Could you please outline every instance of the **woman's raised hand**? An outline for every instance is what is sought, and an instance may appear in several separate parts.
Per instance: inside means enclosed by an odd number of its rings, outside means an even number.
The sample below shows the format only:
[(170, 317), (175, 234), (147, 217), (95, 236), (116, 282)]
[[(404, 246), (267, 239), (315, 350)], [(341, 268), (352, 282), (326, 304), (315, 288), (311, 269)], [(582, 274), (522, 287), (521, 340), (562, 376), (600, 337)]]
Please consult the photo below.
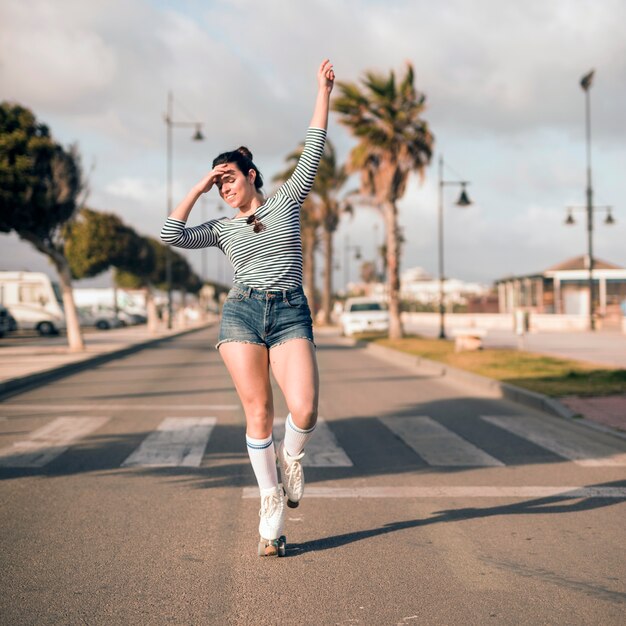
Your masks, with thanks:
[(196, 185), (196, 189), (199, 193), (203, 194), (208, 192), (220, 179), (225, 173), (228, 168), (227, 164), (219, 164), (210, 172)]
[(319, 90), (329, 94), (331, 93), (334, 84), (335, 76), (332, 63), (327, 59), (325, 59), (320, 66), (317, 77)]

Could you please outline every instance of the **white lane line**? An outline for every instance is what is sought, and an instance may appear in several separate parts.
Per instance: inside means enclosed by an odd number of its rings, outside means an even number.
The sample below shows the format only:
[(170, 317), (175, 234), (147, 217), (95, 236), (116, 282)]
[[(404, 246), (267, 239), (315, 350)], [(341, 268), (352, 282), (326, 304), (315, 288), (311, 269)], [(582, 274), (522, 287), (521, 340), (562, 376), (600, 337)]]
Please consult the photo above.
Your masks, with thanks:
[(100, 410), (166, 410), (170, 411), (187, 410), (209, 411), (212, 410), (237, 410), (241, 408), (240, 405), (235, 404), (221, 405), (176, 405), (154, 404), (111, 404), (100, 402), (95, 402), (91, 404), (70, 404), (66, 405), (48, 404), (16, 404), (4, 403), (2, 406), (3, 411), (14, 410), (42, 410), (49, 411), (79, 411), (86, 410), (93, 411), (96, 407)]
[[(340, 447), (334, 435), (330, 429), (327, 422), (322, 418), (318, 418), (317, 424), (314, 432), (311, 438), (306, 445), (306, 453), (302, 461), (302, 465), (306, 467), (350, 467), (354, 465), (344, 449)], [(273, 433), (275, 441), (283, 440), (285, 431), (285, 418), (275, 418)]]
[(42, 467), (66, 451), (73, 442), (96, 430), (108, 421), (109, 417), (59, 417), (31, 433), (27, 439), (16, 442), (0, 451), (0, 467), (33, 468)]
[[(304, 499), (317, 498), (357, 499), (392, 498), (538, 498), (550, 497), (571, 498), (583, 498), (598, 497), (605, 498), (626, 499), (626, 488), (617, 487), (551, 486), (462, 486), (428, 487), (320, 487), (307, 486), (305, 490)], [(259, 498), (259, 491), (257, 487), (245, 487), (242, 491), (242, 499)]]
[(216, 417), (184, 418), (169, 417), (163, 420), (156, 431), (152, 432), (130, 456), (122, 463), (122, 467), (151, 466), (175, 466), (198, 467), (201, 463), (205, 448), (217, 421)]
[(589, 467), (626, 466), (626, 453), (616, 448), (610, 447), (593, 440), (587, 435), (580, 434), (564, 427), (565, 423), (556, 423), (551, 420), (537, 418), (529, 416), (480, 416), (484, 421), (515, 434), (579, 465)]
[(412, 416), (408, 417), (387, 417), (379, 418), (381, 422), (399, 437), (431, 466), (469, 466), (474, 467), (505, 466), (503, 463), (429, 417), (423, 416)]

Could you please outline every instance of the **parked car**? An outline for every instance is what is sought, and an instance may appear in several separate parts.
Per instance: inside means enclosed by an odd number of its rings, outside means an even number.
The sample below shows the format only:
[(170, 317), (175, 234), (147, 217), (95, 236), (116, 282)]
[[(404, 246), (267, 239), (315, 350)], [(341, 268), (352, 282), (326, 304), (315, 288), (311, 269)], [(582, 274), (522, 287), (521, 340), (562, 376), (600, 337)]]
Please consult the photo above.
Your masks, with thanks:
[(45, 273), (36, 272), (0, 271), (0, 303), (4, 306), (10, 308), (11, 314), (17, 322), (17, 326), (22, 330), (36, 330), (42, 335), (54, 335), (66, 327), (61, 292), (57, 283), (52, 281)]
[(113, 310), (99, 308), (79, 307), (78, 311), (80, 323), (81, 326), (92, 326), (100, 330), (108, 330), (112, 328), (117, 328), (125, 325), (125, 323), (117, 316)]
[(131, 326), (146, 323), (147, 319), (144, 315), (138, 313), (119, 310), (118, 312), (118, 316), (124, 325)]
[(5, 309), (7, 310), (7, 315), (9, 323), (9, 329), (8, 327), (9, 332), (17, 331), (18, 329), (18, 325), (16, 320), (9, 309)]
[(389, 328), (389, 315), (386, 303), (374, 298), (361, 297), (347, 298), (340, 320), (342, 334), (349, 337), (357, 333), (378, 332), (387, 332)]
[(11, 329), (11, 317), (9, 312), (7, 308), (1, 305), (0, 306), (0, 337), (4, 337)]

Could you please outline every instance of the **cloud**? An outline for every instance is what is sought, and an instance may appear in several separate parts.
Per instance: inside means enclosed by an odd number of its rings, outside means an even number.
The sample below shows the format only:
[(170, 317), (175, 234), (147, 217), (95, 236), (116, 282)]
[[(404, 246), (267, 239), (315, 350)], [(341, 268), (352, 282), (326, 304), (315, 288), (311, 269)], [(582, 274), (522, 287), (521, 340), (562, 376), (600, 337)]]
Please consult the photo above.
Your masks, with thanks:
[[(201, 177), (215, 154), (241, 144), (249, 145), (268, 182), (303, 135), (314, 105), (316, 67), (326, 55), (334, 61), (339, 80), (356, 81), (366, 69), (401, 72), (407, 59), (415, 65), (417, 86), (427, 94), (426, 117), (437, 139), (435, 148), (460, 175), (472, 181), (470, 191), (477, 205), (460, 214), (454, 209), (451, 189), (446, 191), (446, 256), (449, 267), (463, 278), (485, 280), (501, 273), (545, 266), (584, 251), (584, 234), (560, 226), (566, 204), (584, 202), (584, 96), (577, 81), (592, 66), (597, 70), (591, 93), (594, 149), (594, 181), (598, 203), (616, 203), (626, 194), (621, 171), (626, 157), (623, 130), (626, 125), (626, 41), (621, 30), (626, 20), (626, 4), (620, 0), (527, 0), (522, 3), (493, 0), (450, 0), (442, 4), (421, 0), (317, 0), (306, 2), (238, 0), (176, 3), (157, 1), (4, 0), (1, 5), (0, 76), (4, 96), (30, 106), (64, 144), (78, 140), (86, 170), (95, 161), (90, 205), (116, 212), (143, 233), (158, 234), (165, 211), (165, 114), (168, 90), (174, 94), (174, 120), (204, 122), (205, 143), (190, 142), (188, 128), (174, 128), (174, 204)], [(422, 187), (412, 183), (401, 203), (401, 222), (407, 237), (405, 263), (436, 269), (437, 170), (434, 162)], [(595, 231), (599, 248), (606, 259), (626, 264), (623, 248), (625, 217), (617, 211), (615, 228)], [(372, 246), (372, 213), (342, 225), (339, 239), (347, 232)], [(346, 156), (354, 140), (333, 115), (329, 131), (341, 157)], [(190, 223), (200, 221), (195, 210)]]

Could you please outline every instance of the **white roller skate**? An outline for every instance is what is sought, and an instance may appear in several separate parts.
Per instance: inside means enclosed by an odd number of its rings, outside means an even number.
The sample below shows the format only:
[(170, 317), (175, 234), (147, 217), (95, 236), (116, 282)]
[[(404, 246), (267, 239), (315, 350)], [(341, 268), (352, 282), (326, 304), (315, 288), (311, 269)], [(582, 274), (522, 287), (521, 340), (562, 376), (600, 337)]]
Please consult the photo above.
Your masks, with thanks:
[(304, 475), (301, 462), (304, 456), (304, 452), (291, 457), (284, 447), (284, 441), (280, 441), (277, 450), (277, 457), (283, 483), (288, 500), (287, 501), (288, 508), (296, 508), (299, 504), (299, 502), (303, 495), (304, 489)]
[(259, 512), (260, 519), (259, 528), (260, 539), (258, 546), (258, 556), (285, 556), (286, 538), (282, 534), (285, 521), (285, 511), (282, 485), (277, 486), (279, 487), (261, 490), (261, 508)]

